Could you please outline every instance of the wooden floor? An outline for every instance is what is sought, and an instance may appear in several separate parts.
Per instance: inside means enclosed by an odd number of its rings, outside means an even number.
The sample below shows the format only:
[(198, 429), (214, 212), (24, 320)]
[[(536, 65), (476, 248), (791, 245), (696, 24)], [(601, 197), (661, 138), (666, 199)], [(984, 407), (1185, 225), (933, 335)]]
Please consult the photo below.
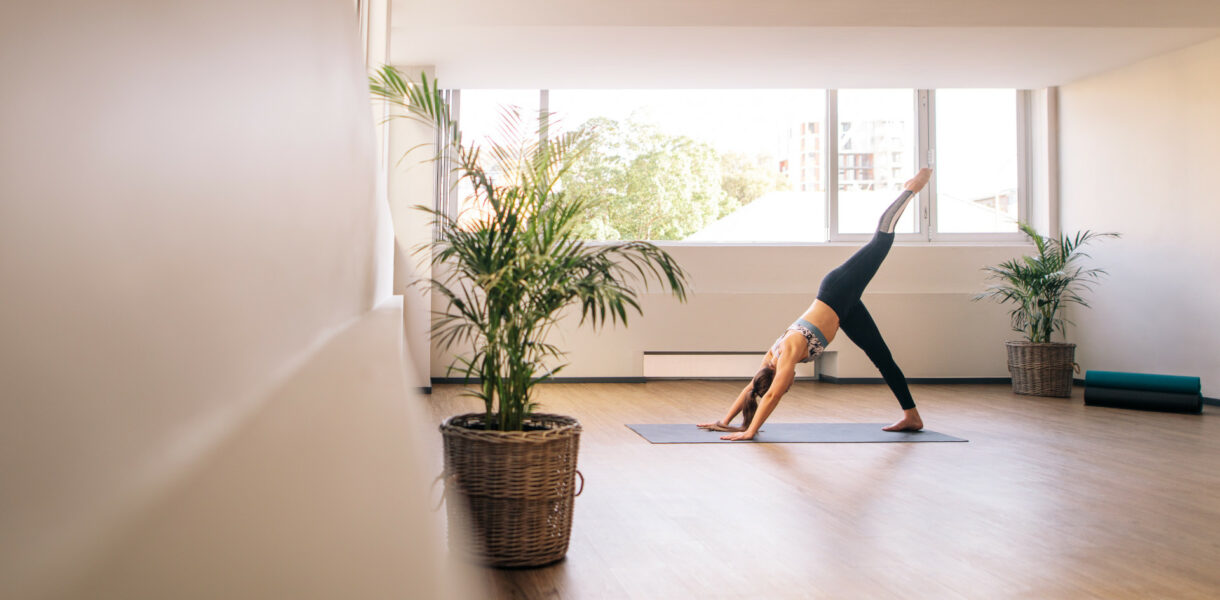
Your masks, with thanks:
[[(719, 418), (743, 382), (682, 381), (639, 384), (552, 384), (541, 386), (542, 410), (576, 416), (584, 426), (579, 464), (588, 484), (576, 503), (572, 538), (566, 561), (536, 570), (480, 570), (499, 598), (626, 599), (801, 598), (1220, 598), (1220, 412), (1210, 405), (1201, 416), (1084, 407), (1078, 389), (1071, 400), (1016, 396), (1004, 385), (912, 385), (927, 428), (971, 440), (967, 443), (869, 444), (725, 444), (651, 445), (623, 425), (627, 423), (691, 423)], [(773, 422), (888, 422), (900, 416), (899, 408), (884, 386), (798, 382), (773, 415)], [(455, 386), (438, 386), (431, 398), (435, 418), (480, 409)]]

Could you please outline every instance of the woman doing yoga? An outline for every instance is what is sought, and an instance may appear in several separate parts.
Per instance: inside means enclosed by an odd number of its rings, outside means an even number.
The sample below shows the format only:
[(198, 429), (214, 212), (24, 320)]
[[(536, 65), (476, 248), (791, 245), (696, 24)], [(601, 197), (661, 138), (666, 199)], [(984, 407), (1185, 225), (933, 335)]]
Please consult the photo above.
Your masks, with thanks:
[[(823, 278), (815, 302), (774, 343), (765, 355), (760, 369), (739, 395), (721, 422), (698, 424), (701, 428), (734, 433), (721, 437), (727, 440), (752, 440), (795, 379), (795, 364), (814, 361), (841, 329), (869, 357), (899, 401), (905, 415), (901, 420), (882, 429), (889, 431), (916, 431), (924, 428), (904, 376), (894, 360), (872, 318), (860, 300), (864, 290), (882, 263), (893, 243), (896, 224), (911, 198), (925, 186), (931, 175), (931, 169), (923, 169), (906, 183), (903, 191), (881, 216), (877, 230), (871, 241)], [(743, 425), (735, 428), (728, 425), (740, 411), (743, 415)]]

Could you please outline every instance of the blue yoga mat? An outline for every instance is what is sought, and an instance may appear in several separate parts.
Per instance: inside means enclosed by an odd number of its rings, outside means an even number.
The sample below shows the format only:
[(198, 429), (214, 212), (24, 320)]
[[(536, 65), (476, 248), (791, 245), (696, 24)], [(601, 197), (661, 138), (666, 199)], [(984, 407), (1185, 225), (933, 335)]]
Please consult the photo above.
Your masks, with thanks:
[(1103, 371), (1094, 371), (1090, 370), (1085, 373), (1085, 388), (1105, 388), (1181, 394), (1201, 394), (1201, 381), (1198, 377)]

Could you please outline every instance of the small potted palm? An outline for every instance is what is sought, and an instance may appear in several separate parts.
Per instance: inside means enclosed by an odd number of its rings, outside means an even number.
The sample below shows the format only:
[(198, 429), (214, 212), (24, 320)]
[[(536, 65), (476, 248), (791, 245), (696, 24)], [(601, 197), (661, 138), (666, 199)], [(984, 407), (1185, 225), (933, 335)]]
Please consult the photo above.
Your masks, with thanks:
[(1021, 223), (1020, 228), (1034, 244), (1038, 254), (1010, 260), (984, 269), (995, 283), (973, 300), (988, 298), (1013, 306), (1010, 312), (1012, 328), (1025, 336), (1025, 341), (1006, 341), (1009, 368), (1014, 393), (1039, 396), (1070, 397), (1074, 371), (1079, 369), (1074, 360), (1075, 344), (1051, 341), (1056, 332), (1065, 336), (1068, 322), (1062, 311), (1069, 303), (1089, 307), (1081, 293), (1091, 288), (1107, 272), (1097, 268), (1084, 268), (1078, 261), (1089, 256), (1080, 251), (1081, 247), (1098, 238), (1120, 236), (1116, 233), (1098, 233), (1085, 231), (1053, 238), (1044, 237), (1027, 224)]
[[(472, 539), (449, 537), (452, 548), (488, 565), (507, 567), (538, 566), (555, 562), (565, 555), (570, 535), (580, 424), (572, 417), (536, 412), (535, 387), (562, 370), (563, 351), (548, 341), (563, 308), (579, 305), (581, 322), (595, 328), (627, 321), (629, 311), (641, 312), (638, 287), (654, 280), (680, 300), (685, 300), (686, 274), (669, 254), (653, 244), (639, 241), (589, 245), (575, 233), (588, 207), (561, 189), (560, 179), (580, 157), (588, 141), (578, 133), (541, 137), (519, 110), (503, 109), (501, 131), (510, 135), (482, 146), (465, 143), (438, 84), (422, 76), (418, 82), (408, 81), (392, 67), (384, 67), (369, 78), (372, 95), (401, 109), (400, 117), (427, 123), (440, 133), (441, 156), (451, 157), (455, 177), (473, 187), (474, 212), (457, 216), (420, 206), (431, 216), (437, 234), (429, 245), (435, 274), (427, 285), (445, 300), (445, 308), (435, 315), (433, 331), (437, 343), (460, 351), (451, 368), (478, 384), (465, 392), (483, 401), (484, 412), (452, 416), (440, 426), (444, 443), (445, 470), (450, 520), (463, 520)], [(547, 115), (539, 115), (537, 125), (545, 127)], [(454, 498), (465, 506), (455, 511)]]

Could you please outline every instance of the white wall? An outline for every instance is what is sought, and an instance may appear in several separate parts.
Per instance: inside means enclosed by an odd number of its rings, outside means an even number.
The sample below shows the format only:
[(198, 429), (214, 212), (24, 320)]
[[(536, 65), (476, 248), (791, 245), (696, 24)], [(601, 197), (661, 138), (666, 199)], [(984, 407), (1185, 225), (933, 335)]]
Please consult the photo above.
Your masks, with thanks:
[(378, 274), (373, 136), (353, 3), (322, 0), (219, 1), (183, 3), (111, 2), (5, 3), (0, 21), (0, 232), (0, 476), (0, 596), (5, 598), (332, 597), (440, 596), (433, 516), (424, 509), (425, 465), (403, 372), (402, 309), (391, 300), (374, 310)]
[[(644, 317), (630, 317), (630, 326), (598, 331), (576, 327), (577, 318), (570, 314), (560, 329), (558, 343), (570, 351), (571, 366), (560, 374), (565, 377), (642, 377), (644, 351), (765, 351), (779, 334), (808, 307), (814, 298), (823, 275), (849, 257), (859, 247), (850, 243), (804, 246), (671, 246), (667, 248), (690, 275), (693, 290), (686, 305), (654, 291), (643, 298)], [(981, 267), (1008, 259), (1028, 249), (1025, 245), (896, 245), (863, 298), (907, 377), (1008, 377), (1003, 340), (1018, 338), (1009, 330), (1006, 312), (999, 305), (969, 300), (985, 287)], [(838, 353), (836, 363), (824, 365), (823, 374), (846, 378), (880, 377), (870, 361), (842, 335), (828, 347)], [(444, 377), (451, 354), (433, 346), (433, 377)]]
[(1220, 38), (1207, 42), (1062, 87), (1060, 92), (1062, 224), (1065, 232), (1087, 229), (1122, 232), (1124, 238), (1099, 244), (1092, 250), (1096, 265), (1109, 269), (1111, 276), (1092, 296), (1092, 310), (1072, 312), (1078, 326), (1071, 335), (1079, 345), (1078, 360), (1086, 369), (1119, 370), (1202, 376), (1204, 396), (1220, 397), (1220, 278), (1220, 253), (1216, 252), (1220, 208), (1215, 187), (1220, 159)]
[[(431, 216), (414, 207), (433, 205), (436, 194), (435, 146), (436, 136), (435, 129), (412, 119), (396, 118), (386, 122), (391, 135), (388, 150), (388, 198), (395, 234), (394, 293), (403, 296), (405, 312), (405, 333), (410, 347), (424, 349), (430, 345), (431, 307), (427, 294), (415, 283), (431, 277), (430, 253), (425, 249), (421, 252), (421, 247), (432, 240)], [(412, 387), (429, 387), (430, 351), (418, 351), (409, 356), (409, 376)], [(434, 79), (434, 69), (426, 66), (396, 66), (409, 80), (418, 81), (421, 72)], [(395, 109), (392, 114), (401, 115), (401, 109)]]
[[(379, 301), (395, 294), (394, 288), (396, 244), (396, 235), (389, 198), (389, 171), (390, 167), (389, 152), (390, 124), (385, 121), (388, 111), (386, 104), (381, 102), (371, 102), (371, 111), (375, 125), (374, 132), (376, 152), (375, 167), (375, 181), (378, 212), (377, 217), (378, 227), (375, 240), (376, 260), (379, 269), (376, 276), (375, 298)], [(388, 61), (390, 42), (389, 36), (390, 22), (390, 0), (356, 0), (357, 4), (363, 2), (362, 29), (365, 64), (374, 69)]]

